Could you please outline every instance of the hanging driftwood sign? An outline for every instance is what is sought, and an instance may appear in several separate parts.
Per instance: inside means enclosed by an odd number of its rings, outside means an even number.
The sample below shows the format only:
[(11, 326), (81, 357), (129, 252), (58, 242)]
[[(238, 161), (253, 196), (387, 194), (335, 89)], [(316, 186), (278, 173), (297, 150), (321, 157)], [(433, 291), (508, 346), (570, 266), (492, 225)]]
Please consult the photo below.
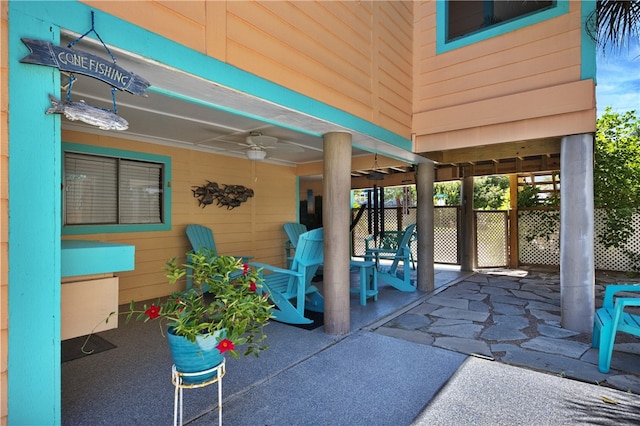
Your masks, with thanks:
[(229, 210), (239, 206), (241, 203), (245, 202), (254, 195), (254, 191), (251, 189), (241, 185), (230, 185), (222, 184), (221, 186), (214, 182), (207, 181), (209, 182), (205, 185), (201, 186), (194, 186), (192, 190), (194, 197), (198, 199), (199, 205), (203, 208), (215, 202), (220, 207), (226, 206)]
[(122, 68), (114, 63), (92, 54), (78, 50), (54, 45), (52, 42), (27, 38), (22, 38), (23, 43), (30, 49), (31, 53), (20, 60), (19, 62), (54, 67), (62, 71), (80, 74), (92, 77), (104, 82), (120, 90), (129, 92), (137, 95), (146, 96), (145, 89), (151, 85), (147, 80)]

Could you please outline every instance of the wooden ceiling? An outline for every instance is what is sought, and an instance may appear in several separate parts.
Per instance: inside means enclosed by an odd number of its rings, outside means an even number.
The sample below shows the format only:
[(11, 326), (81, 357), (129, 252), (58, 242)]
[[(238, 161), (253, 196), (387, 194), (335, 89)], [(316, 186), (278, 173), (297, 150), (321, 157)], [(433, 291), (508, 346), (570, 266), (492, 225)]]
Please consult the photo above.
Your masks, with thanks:
[[(560, 138), (550, 138), (546, 139), (534, 140), (448, 150), (425, 152), (419, 154), (434, 161), (436, 170), (436, 181), (447, 181), (460, 179), (464, 177), (545, 172), (556, 171), (560, 169)], [(352, 188), (367, 188), (375, 184), (383, 186), (391, 186), (415, 184), (415, 167), (409, 164), (391, 165), (385, 160), (374, 166), (375, 162), (367, 167), (357, 169), (352, 172)], [(384, 179), (375, 179), (376, 176)]]

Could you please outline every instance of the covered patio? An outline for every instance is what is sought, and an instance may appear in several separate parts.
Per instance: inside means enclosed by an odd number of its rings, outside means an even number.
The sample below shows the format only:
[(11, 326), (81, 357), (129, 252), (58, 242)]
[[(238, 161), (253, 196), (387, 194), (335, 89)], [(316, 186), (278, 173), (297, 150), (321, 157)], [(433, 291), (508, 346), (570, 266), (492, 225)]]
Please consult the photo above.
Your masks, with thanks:
[[(487, 324), (467, 318), (451, 316), (444, 320), (449, 323), (449, 337), (458, 335), (458, 342), (466, 339), (469, 350), (442, 343), (451, 340), (444, 331), (435, 329), (428, 316), (454, 298), (460, 303), (480, 298), (469, 295), (475, 291), (487, 295), (515, 289), (515, 282), (547, 289), (550, 301), (558, 288), (557, 274), (519, 271), (462, 272), (456, 268), (438, 265), (435, 273), (436, 291), (428, 292), (404, 293), (381, 284), (379, 301), (361, 306), (356, 295), (350, 298), (351, 332), (341, 336), (327, 334), (320, 328), (307, 330), (276, 322), (267, 325), (269, 349), (258, 358), (227, 359), (227, 372), (223, 380), (223, 423), (236, 425), (276, 424), (361, 424), (376, 425), (399, 424), (457, 424), (472, 414), (475, 424), (521, 424), (579, 418), (615, 418), (638, 422), (637, 394), (640, 390), (640, 349), (636, 340), (615, 350), (613, 370), (609, 376), (597, 372), (597, 352), (586, 345), (584, 355), (576, 357), (567, 352), (553, 353), (523, 343), (531, 340), (550, 339), (541, 333), (545, 326), (567, 332), (550, 318), (531, 330), (527, 339), (503, 341), (485, 347), (502, 351), (509, 343), (515, 347), (499, 360), (500, 354), (478, 350), (486, 341), (480, 333), (459, 337), (469, 324), (489, 328), (502, 307), (490, 302), (492, 319)], [(100, 336), (114, 344), (116, 348), (62, 364), (62, 425), (100, 424), (170, 424), (173, 416), (173, 387), (170, 380), (171, 357), (156, 323), (122, 323), (118, 329), (101, 332)], [(215, 385), (204, 389), (185, 390), (184, 422), (193, 425), (214, 424), (217, 420)], [(520, 405), (507, 390), (513, 387), (535, 393), (536, 398)], [(512, 306), (530, 310), (525, 293), (512, 293)], [(467, 315), (480, 311), (469, 308), (456, 310)], [(616, 405), (603, 403), (601, 398), (617, 401)], [(465, 401), (465, 410), (452, 409)]]

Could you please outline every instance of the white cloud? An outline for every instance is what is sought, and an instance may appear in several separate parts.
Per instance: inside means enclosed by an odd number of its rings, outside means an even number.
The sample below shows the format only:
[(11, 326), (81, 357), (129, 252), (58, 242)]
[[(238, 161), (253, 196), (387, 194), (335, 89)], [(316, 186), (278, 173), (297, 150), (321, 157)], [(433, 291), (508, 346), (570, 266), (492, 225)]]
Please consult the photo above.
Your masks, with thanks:
[(613, 111), (622, 113), (633, 109), (640, 113), (640, 42), (634, 40), (629, 46), (616, 50), (609, 50), (603, 54), (600, 50), (597, 54), (597, 78), (596, 95), (598, 115), (603, 114), (606, 107), (611, 107)]

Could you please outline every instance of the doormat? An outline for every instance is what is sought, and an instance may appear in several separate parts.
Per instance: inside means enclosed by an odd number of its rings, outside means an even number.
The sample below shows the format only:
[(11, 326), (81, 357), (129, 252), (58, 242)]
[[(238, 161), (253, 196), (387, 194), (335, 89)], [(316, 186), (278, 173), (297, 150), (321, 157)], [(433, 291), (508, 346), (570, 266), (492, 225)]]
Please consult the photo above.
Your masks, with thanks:
[(83, 336), (65, 340), (61, 342), (61, 357), (62, 363), (85, 357), (91, 355), (109, 350), (117, 347), (116, 346), (98, 335), (91, 335), (87, 342), (87, 336)]
[(320, 327), (324, 324), (324, 312), (317, 312), (308, 310), (304, 310), (304, 316), (309, 319), (314, 321), (310, 324), (290, 324), (298, 328), (301, 328), (307, 330), (313, 330)]

